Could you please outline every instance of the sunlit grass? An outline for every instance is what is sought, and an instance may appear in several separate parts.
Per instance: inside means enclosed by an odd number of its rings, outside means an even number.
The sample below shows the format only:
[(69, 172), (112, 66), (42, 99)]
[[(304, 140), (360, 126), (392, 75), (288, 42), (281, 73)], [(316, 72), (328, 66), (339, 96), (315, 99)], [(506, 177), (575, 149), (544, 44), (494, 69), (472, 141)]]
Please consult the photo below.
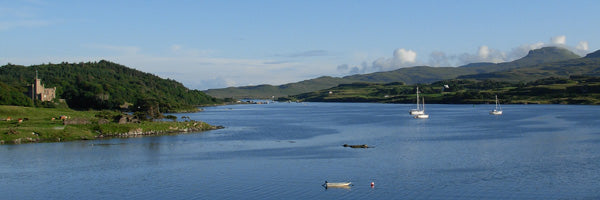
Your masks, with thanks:
[[(180, 132), (188, 130), (209, 130), (215, 128), (205, 123), (193, 121), (189, 122), (157, 122), (145, 121), (138, 123), (119, 124), (115, 122), (106, 123), (104, 124), (98, 123), (100, 115), (117, 115), (121, 113), (114, 111), (78, 111), (62, 108), (37, 108), (13, 106), (0, 106), (0, 143), (52, 142), (79, 140), (90, 140), (99, 137), (123, 135), (134, 132), (137, 134), (148, 132), (157, 133), (155, 134), (164, 133)], [(88, 124), (77, 124), (63, 125), (63, 121), (59, 117), (66, 116), (70, 119), (78, 119), (85, 120)]]

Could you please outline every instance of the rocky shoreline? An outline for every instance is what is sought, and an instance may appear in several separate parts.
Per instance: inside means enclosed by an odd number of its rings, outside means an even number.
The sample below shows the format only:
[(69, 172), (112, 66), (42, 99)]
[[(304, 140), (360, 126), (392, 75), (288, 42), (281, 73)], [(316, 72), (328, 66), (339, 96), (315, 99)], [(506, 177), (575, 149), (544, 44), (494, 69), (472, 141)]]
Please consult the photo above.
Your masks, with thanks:
[(209, 125), (203, 122), (194, 122), (191, 124), (189, 124), (193, 122), (187, 122), (184, 127), (171, 126), (164, 130), (148, 130), (144, 131), (142, 127), (138, 127), (130, 130), (126, 132), (110, 133), (100, 133), (92, 138), (84, 137), (77, 139), (66, 140), (59, 137), (52, 140), (44, 139), (40, 138), (38, 134), (32, 134), (32, 137), (24, 137), (11, 140), (7, 141), (3, 140), (0, 140), (0, 144), (23, 144), (28, 143), (51, 142), (62, 142), (66, 141), (87, 140), (121, 137), (123, 138), (132, 137), (153, 136), (173, 134), (177, 134), (196, 133), (200, 132), (221, 129), (225, 128), (222, 126), (217, 126)]
[(213, 130), (221, 129), (225, 128), (222, 126), (212, 126), (208, 129), (202, 128), (184, 128), (180, 129), (174, 128), (168, 130), (164, 130), (156, 131), (158, 130), (143, 131), (142, 128), (138, 128), (124, 133), (102, 134), (101, 134), (95, 137), (97, 138), (118, 137), (134, 137), (145, 136), (156, 135), (177, 134), (190, 133), (197, 132)]

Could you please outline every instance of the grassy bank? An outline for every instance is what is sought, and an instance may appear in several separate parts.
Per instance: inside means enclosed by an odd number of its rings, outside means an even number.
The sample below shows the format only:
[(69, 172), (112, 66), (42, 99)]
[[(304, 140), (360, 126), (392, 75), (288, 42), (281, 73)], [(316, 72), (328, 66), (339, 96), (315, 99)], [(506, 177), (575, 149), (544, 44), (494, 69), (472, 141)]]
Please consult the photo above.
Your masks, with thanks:
[[(221, 128), (202, 122), (195, 121), (179, 122), (156, 122), (144, 121), (137, 123), (129, 123), (121, 124), (107, 116), (117, 116), (121, 113), (114, 111), (78, 111), (62, 108), (38, 108), (14, 106), (0, 106), (0, 144), (6, 144), (38, 142), (54, 142), (80, 140), (88, 140), (105, 137), (118, 136), (131, 136), (148, 135), (211, 130)], [(65, 125), (65, 121), (72, 122)]]

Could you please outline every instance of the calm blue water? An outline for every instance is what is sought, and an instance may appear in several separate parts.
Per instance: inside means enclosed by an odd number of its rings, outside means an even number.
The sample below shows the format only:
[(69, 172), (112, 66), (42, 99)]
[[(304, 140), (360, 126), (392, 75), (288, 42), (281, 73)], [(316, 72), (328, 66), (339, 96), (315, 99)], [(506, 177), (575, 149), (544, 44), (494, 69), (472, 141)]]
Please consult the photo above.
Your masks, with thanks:
[[(600, 199), (600, 106), (540, 105), (505, 105), (503, 116), (491, 116), (487, 113), (494, 105), (426, 105), (431, 119), (420, 120), (411, 118), (407, 112), (415, 105), (314, 103), (280, 103), (264, 105), (237, 105), (206, 108), (205, 113), (179, 114), (216, 125), (224, 125), (226, 129), (193, 134), (57, 143), (10, 145), (0, 145), (0, 199), (445, 199)], [(320, 185), (325, 181), (350, 181), (355, 184), (349, 189), (325, 189)], [(367, 144), (376, 148), (354, 149), (341, 147), (345, 144)], [(374, 188), (369, 187), (371, 182), (376, 183)]]

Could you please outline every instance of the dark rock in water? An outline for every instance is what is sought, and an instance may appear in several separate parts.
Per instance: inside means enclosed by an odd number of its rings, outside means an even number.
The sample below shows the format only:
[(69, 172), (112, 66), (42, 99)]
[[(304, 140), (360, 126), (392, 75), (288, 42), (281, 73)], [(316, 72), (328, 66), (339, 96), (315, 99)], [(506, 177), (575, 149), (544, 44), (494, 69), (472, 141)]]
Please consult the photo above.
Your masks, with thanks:
[(365, 144), (359, 145), (351, 145), (345, 144), (342, 146), (346, 147), (355, 148), (372, 148)]

